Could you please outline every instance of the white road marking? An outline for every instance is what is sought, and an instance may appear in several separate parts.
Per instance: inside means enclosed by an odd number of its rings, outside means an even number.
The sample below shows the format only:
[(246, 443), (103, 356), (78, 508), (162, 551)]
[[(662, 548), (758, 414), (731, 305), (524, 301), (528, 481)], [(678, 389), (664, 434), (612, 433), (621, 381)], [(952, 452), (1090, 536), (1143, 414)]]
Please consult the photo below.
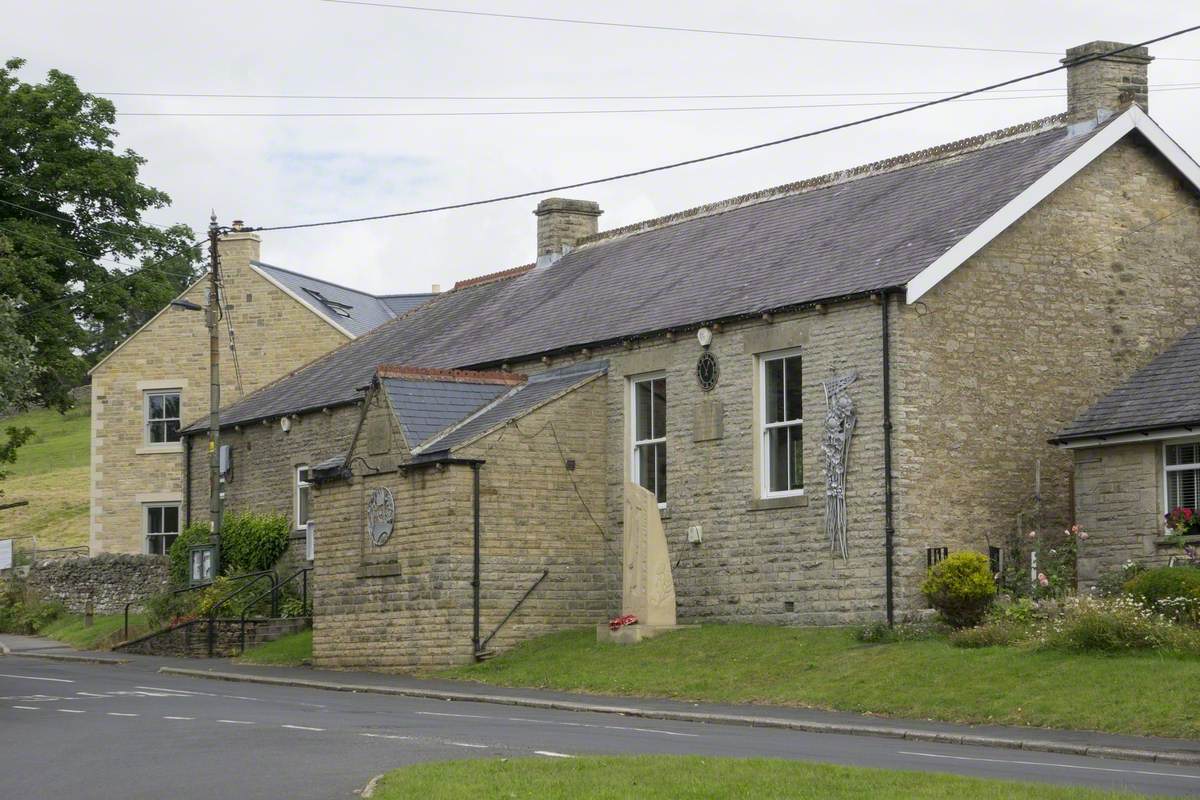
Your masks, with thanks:
[(19, 705), (14, 705), (11, 707), (15, 709), (28, 710), (40, 710), (40, 707), (35, 707)]
[(563, 758), (575, 758), (575, 756), (567, 754), (550, 751), (536, 750), (535, 754), (548, 757)]
[(217, 722), (222, 723), (230, 724), (251, 725), (256, 724), (251, 721), (246, 721), (223, 719), (218, 719)]
[(133, 713), (107, 712), (107, 715), (111, 716), (122, 717), (138, 717), (140, 714)]
[(323, 732), (325, 729), (317, 727), (300, 726), (298, 725), (282, 724), (280, 727), (288, 729), (300, 730), (318, 732)]
[(594, 724), (553, 720), (542, 720), (538, 719), (507, 717), (507, 721), (589, 728), (632, 731), (682, 737), (699, 738), (700, 734), (677, 732), (658, 729), (649, 729), (637, 727)]
[(68, 683), (74, 683), (74, 680), (51, 678), (46, 677), (30, 676), (10, 674), (0, 674), (1, 677), (42, 681)]
[(237, 699), (246, 701), (265, 702), (267, 701), (256, 698), (243, 696), (225, 695), (220, 695), (221, 697), (229, 699)]
[(478, 719), (498, 719), (500, 718), (484, 715), (463, 714), (453, 713), (431, 712), (413, 712), (418, 715), (431, 716)]
[(1028, 766), (1057, 767), (1055, 768), (1147, 775), (1200, 780), (1200, 775), (1132, 769), (1124, 769), (1035, 761), (960, 756), (904, 751), (898, 751), (899, 754), (932, 758), (993, 763), (1001, 763)]
[(448, 744), (456, 746), (471, 748), (486, 749), (490, 746), (487, 745), (468, 743), (449, 741)]
[(372, 738), (378, 738), (396, 740), (411, 740), (413, 737), (408, 736), (368, 733), (360, 733), (361, 736)]
[(78, 691), (76, 695), (89, 697), (96, 698), (102, 698), (107, 697), (110, 695)]
[(84, 710), (68, 709), (61, 708), (57, 710), (63, 713), (80, 714), (86, 713)]
[(190, 721), (195, 719), (193, 717), (175, 716), (164, 716), (163, 719), (168, 720)]
[(162, 687), (144, 686), (136, 686), (135, 688), (140, 689), (164, 692), (169, 692), (174, 694), (189, 695), (217, 696), (215, 694), (203, 692), (188, 691), (175, 689), (170, 689)]

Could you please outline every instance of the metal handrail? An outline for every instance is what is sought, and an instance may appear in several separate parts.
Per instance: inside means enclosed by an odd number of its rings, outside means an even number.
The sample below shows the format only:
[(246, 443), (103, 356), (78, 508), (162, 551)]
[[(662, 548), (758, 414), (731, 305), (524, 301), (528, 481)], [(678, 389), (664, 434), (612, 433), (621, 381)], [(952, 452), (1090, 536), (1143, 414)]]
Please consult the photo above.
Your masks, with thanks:
[(239, 595), (256, 584), (260, 578), (267, 577), (271, 580), (272, 586), (276, 586), (278, 579), (274, 570), (265, 570), (253, 573), (246, 573), (238, 578), (251, 578), (246, 583), (233, 592), (224, 597), (209, 609), (208, 618), (208, 656), (212, 657), (215, 647), (215, 622), (217, 610)]
[[(145, 598), (128, 601), (124, 607), (124, 640), (128, 642), (129, 634), (129, 611), (131, 606), (138, 603), (145, 603)], [(172, 590), (169, 594), (175, 595), (197, 590), (211, 585), (211, 581), (176, 590)]]
[(302, 606), (308, 608), (307, 591), (308, 573), (312, 571), (313, 567), (304, 567), (293, 573), (269, 589), (260, 593), (247, 602), (239, 621), (240, 627), (240, 639), (239, 652), (245, 652), (245, 627), (247, 615), (257, 602), (269, 594), (271, 595), (272, 617), (278, 617), (278, 591), (298, 576), (302, 576)]
[(478, 649), (475, 654), (475, 658), (479, 660), (480, 656), (485, 653), (485, 649), (487, 645), (497, 634), (549, 574), (549, 570), (545, 569), (542, 573), (522, 596), (503, 619), (496, 627), (480, 644)]

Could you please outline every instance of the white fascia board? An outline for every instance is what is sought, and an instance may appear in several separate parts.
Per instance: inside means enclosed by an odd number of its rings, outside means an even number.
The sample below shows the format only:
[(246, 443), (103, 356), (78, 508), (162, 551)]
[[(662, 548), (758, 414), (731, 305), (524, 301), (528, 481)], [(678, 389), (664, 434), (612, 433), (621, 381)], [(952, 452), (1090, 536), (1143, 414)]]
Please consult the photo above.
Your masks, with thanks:
[[(88, 376), (92, 374), (114, 356), (130, 341), (158, 319), (161, 315), (171, 308), (171, 303), (168, 303), (146, 322), (124, 340), (108, 354), (87, 371)], [(183, 292), (173, 299), (172, 302), (183, 299), (186, 295), (208, 278), (207, 270), (192, 284), (185, 288)]]
[(1160, 441), (1182, 438), (1196, 438), (1197, 428), (1178, 427), (1150, 432), (1120, 434), (1109, 436), (1095, 436), (1064, 442), (1059, 444), (1060, 449), (1071, 450), (1083, 449), (1134, 443), (1140, 443)]
[(1196, 190), (1200, 192), (1200, 166), (1138, 106), (1134, 105), (1110, 122), (1087, 142), (999, 210), (962, 240), (927, 267), (908, 283), (906, 299), (908, 304), (914, 303), (997, 236), (1135, 128), (1177, 169), (1184, 175)]
[(353, 341), (356, 336), (314, 307), (310, 303), (266, 272), (252, 261), (250, 265), (252, 270), (288, 296), (292, 298), (332, 327)]

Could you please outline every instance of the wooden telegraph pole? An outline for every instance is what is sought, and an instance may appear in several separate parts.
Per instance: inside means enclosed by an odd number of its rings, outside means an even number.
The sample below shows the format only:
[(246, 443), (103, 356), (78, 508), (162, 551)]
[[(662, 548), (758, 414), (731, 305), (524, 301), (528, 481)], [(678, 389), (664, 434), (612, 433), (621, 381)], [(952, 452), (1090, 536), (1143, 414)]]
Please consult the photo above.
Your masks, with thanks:
[(210, 516), (213, 539), (216, 549), (213, 567), (214, 578), (219, 568), (220, 539), (222, 526), (223, 504), (220, 488), (220, 439), (219, 420), (220, 398), (220, 353), (219, 330), (220, 307), (219, 303), (220, 281), (220, 268), (218, 248), (220, 230), (215, 213), (210, 216), (209, 235), (210, 278), (206, 316), (210, 347), (210, 400), (208, 453), (209, 457), (210, 489)]

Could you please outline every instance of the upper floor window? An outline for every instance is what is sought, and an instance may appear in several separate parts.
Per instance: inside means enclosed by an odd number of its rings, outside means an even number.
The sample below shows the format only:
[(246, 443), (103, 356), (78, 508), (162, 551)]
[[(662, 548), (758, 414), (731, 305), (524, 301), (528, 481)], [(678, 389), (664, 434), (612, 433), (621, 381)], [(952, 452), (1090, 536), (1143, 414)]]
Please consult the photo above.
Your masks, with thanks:
[(759, 356), (759, 391), (761, 406), (758, 414), (762, 457), (761, 472), (761, 493), (763, 497), (795, 495), (802, 494), (804, 489), (802, 374), (802, 359), (798, 350)]
[(168, 390), (147, 391), (144, 396), (145, 442), (152, 445), (180, 442), (180, 392), (177, 388)]
[(168, 504), (156, 504), (144, 506), (145, 522), (146, 552), (155, 555), (167, 555), (171, 545), (179, 535), (180, 529), (179, 504), (174, 503)]
[(665, 504), (667, 476), (666, 449), (667, 402), (666, 377), (659, 374), (642, 377), (631, 381), (631, 403), (633, 419), (632, 432), (632, 480), (655, 495), (659, 504)]
[(1166, 497), (1167, 513), (1175, 508), (1182, 507), (1200, 510), (1200, 440), (1190, 442), (1169, 444), (1164, 447)]
[(306, 530), (310, 519), (310, 497), (311, 487), (309, 467), (307, 465), (297, 466), (295, 473), (294, 522), (296, 530)]

